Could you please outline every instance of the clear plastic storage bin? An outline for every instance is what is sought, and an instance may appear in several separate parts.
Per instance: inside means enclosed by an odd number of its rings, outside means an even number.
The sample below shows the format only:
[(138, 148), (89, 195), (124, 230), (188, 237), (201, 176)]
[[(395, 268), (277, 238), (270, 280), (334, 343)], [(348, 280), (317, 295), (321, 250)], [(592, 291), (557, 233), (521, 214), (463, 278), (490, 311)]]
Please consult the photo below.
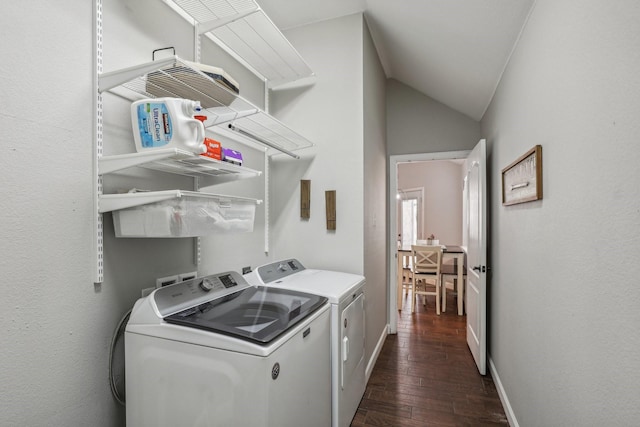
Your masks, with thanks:
[(113, 218), (116, 237), (156, 237), (160, 238), (181, 237), (195, 237), (228, 232), (253, 232), (256, 204), (255, 200), (221, 196), (207, 195), (207, 197), (180, 197), (144, 205), (113, 211)]

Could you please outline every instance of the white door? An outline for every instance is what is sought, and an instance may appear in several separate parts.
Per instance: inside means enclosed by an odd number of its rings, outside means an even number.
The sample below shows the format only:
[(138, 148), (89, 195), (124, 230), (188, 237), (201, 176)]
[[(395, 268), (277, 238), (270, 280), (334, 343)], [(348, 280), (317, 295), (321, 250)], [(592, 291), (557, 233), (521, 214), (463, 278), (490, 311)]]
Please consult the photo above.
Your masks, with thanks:
[(464, 242), (467, 247), (467, 293), (466, 297), (467, 309), (467, 342), (481, 375), (486, 375), (486, 270), (487, 249), (486, 238), (486, 142), (483, 138), (474, 148), (467, 159), (465, 164), (467, 172), (465, 178), (464, 203), (465, 213)]

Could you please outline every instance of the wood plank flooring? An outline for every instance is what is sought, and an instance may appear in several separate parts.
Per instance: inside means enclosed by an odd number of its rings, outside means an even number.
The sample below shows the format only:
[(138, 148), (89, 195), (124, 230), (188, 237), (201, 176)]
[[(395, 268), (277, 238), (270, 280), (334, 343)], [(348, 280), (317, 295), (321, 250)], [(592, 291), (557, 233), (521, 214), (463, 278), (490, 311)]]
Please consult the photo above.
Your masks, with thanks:
[(466, 316), (457, 316), (455, 298), (451, 292), (447, 294), (447, 312), (437, 316), (435, 312), (435, 297), (427, 296), (427, 306), (422, 306), (423, 296), (419, 297), (414, 315), (410, 311), (410, 296), (404, 295), (403, 308), (398, 317), (398, 334), (388, 336), (373, 370), (364, 395), (351, 426), (419, 427), (432, 426), (507, 426), (508, 422), (493, 381), (490, 375), (480, 376), (466, 342)]

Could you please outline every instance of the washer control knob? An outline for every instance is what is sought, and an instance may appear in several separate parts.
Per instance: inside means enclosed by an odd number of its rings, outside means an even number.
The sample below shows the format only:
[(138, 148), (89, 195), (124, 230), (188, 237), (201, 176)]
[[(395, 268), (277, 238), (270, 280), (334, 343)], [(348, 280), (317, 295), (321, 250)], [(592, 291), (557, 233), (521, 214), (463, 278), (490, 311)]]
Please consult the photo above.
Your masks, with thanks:
[(200, 284), (201, 285), (199, 285), (201, 289), (207, 292), (211, 291), (214, 287), (214, 283), (209, 279), (208, 278), (204, 278)]
[(286, 271), (287, 269), (287, 265), (284, 263), (280, 263), (277, 268), (279, 272), (280, 271)]

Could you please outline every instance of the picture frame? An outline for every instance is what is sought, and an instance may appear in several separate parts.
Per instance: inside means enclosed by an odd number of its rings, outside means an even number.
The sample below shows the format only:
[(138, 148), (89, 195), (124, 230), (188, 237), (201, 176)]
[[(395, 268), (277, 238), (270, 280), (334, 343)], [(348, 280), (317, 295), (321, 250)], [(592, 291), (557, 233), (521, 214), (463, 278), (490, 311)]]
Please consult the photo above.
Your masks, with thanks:
[(542, 145), (536, 145), (509, 165), (502, 170), (502, 205), (505, 206), (534, 201), (542, 199), (543, 195), (542, 166)]

